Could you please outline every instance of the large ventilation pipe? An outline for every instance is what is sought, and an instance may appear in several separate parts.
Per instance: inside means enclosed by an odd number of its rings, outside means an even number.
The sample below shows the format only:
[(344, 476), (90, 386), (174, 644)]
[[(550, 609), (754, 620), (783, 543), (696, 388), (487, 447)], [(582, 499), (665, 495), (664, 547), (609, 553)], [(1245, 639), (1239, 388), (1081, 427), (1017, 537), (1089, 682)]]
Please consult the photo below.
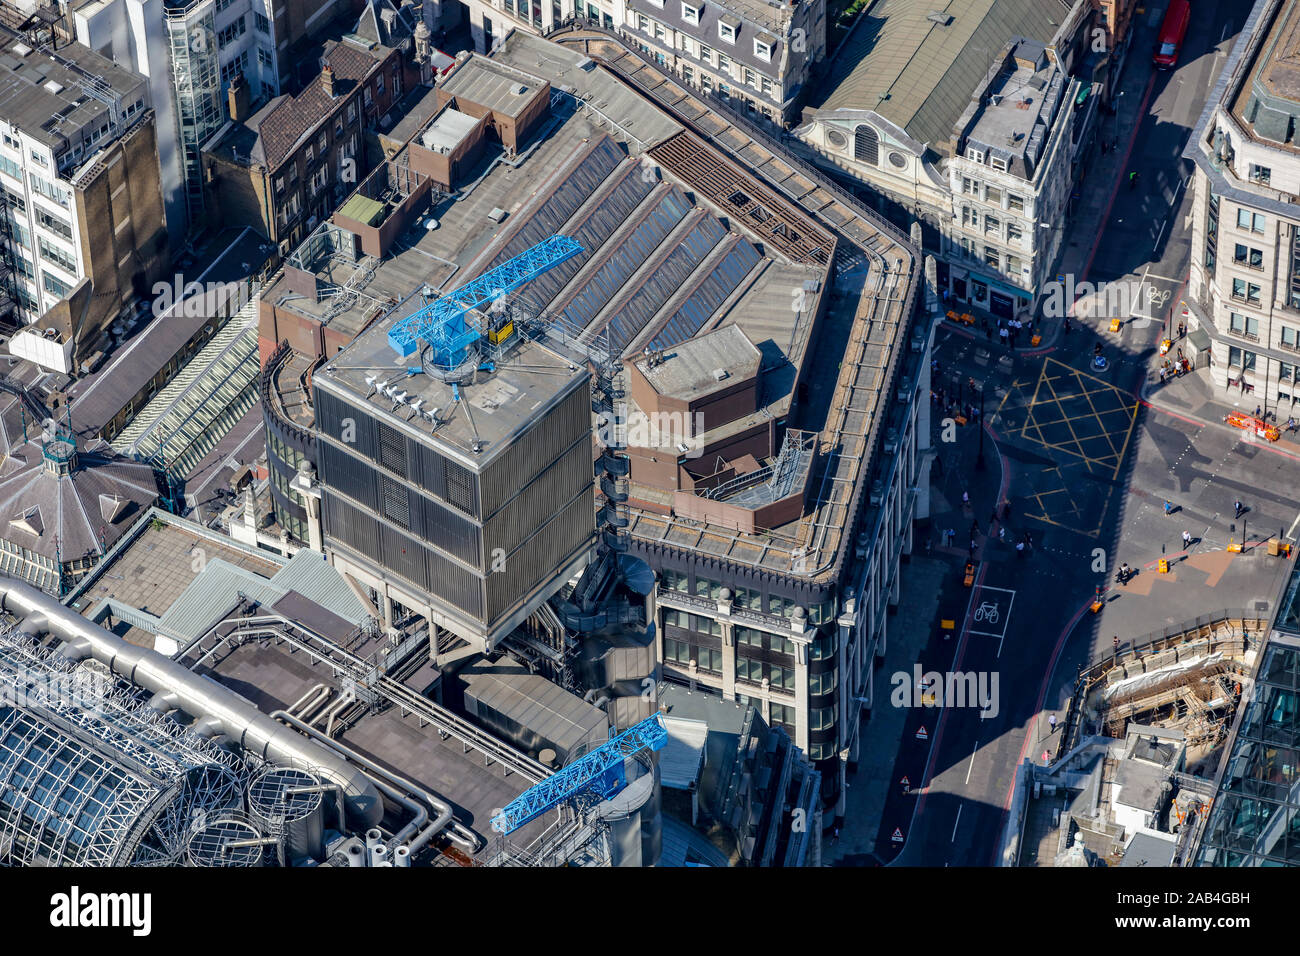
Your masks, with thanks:
[(343, 788), (348, 821), (354, 829), (363, 830), (379, 823), (383, 813), (382, 798), (365, 773), (331, 749), (320, 746), (258, 710), (256, 706), (215, 681), (198, 675), (162, 654), (130, 644), (100, 626), (85, 619), (29, 585), (9, 579), (0, 579), (0, 609), (23, 619), (22, 631), (38, 634), (46, 631), (64, 642), (63, 654), (76, 660), (91, 657), (107, 666), (112, 672), (157, 695), (159, 706), (173, 705), (196, 718), (205, 731), (216, 730), (235, 740), (245, 749), (273, 763), (318, 771)]
[[(452, 806), (409, 779), (398, 776), (340, 742), (326, 738), (319, 731), (284, 711), (275, 711), (272, 717), (282, 720), (320, 741), (321, 745), (334, 748), (371, 772), (371, 781), (397, 802), (412, 810), (416, 817), (394, 836), (393, 845), (406, 845), (411, 853), (420, 850), (436, 835), (445, 830), (447, 838), (473, 855), (485, 844), (479, 835), (454, 819)], [(429, 815), (421, 804), (405, 794), (415, 794), (438, 814), (426, 827)], [(372, 849), (372, 833), (379, 834), (377, 829), (366, 834), (368, 850)]]

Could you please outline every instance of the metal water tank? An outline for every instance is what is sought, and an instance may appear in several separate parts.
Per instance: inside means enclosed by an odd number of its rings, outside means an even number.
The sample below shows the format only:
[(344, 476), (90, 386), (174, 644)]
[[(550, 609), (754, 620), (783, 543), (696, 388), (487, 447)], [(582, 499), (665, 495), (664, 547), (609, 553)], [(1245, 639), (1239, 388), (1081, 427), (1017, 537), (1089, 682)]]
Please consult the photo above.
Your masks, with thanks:
[(634, 759), (627, 762), (628, 785), (619, 794), (599, 806), (598, 811), (609, 826), (611, 849), (610, 866), (643, 867), (658, 865), (662, 850), (661, 804), (658, 765), (652, 760)]
[(191, 835), (187, 843), (187, 858), (192, 867), (254, 867), (263, 865), (266, 849), (264, 845), (234, 846), (230, 844), (259, 839), (264, 836), (253, 823), (239, 815), (229, 814), (208, 821)]
[(306, 857), (319, 861), (324, 859), (323, 825), (324, 803), (322, 791), (297, 792), (304, 788), (319, 787), (322, 781), (315, 774), (296, 768), (281, 767), (268, 769), (253, 780), (248, 790), (248, 804), (252, 819), (269, 834), (281, 836), (284, 841), (286, 863)]

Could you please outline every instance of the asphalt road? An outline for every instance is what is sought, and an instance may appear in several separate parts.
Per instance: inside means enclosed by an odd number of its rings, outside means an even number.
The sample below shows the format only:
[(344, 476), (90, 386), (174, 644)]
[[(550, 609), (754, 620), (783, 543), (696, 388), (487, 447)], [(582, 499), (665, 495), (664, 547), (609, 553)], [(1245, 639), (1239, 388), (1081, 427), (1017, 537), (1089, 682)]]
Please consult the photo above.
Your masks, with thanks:
[[(885, 812), (875, 851), (880, 858), (908, 865), (992, 866), (1005, 823), (1015, 768), (1024, 757), (1040, 759), (1048, 714), (1063, 706), (1062, 689), (1081, 663), (1109, 650), (1112, 628), (1132, 636), (1221, 607), (1242, 606), (1269, 592), (1268, 566), (1241, 562), (1219, 576), (1216, 591), (1197, 596), (1198, 572), (1183, 570), (1184, 591), (1168, 588), (1107, 594), (1107, 609), (1096, 618), (1086, 610), (1098, 585), (1110, 587), (1119, 560), (1140, 564), (1181, 549), (1181, 527), (1190, 522), (1206, 553), (1227, 543), (1223, 506), (1239, 496), (1249, 497), (1261, 527), (1292, 524), (1286, 499), (1295, 482), (1295, 463), (1243, 446), (1236, 434), (1153, 413), (1138, 400), (1161, 326), (1178, 306), (1190, 256), (1189, 168), (1179, 157), (1246, 12), (1233, 0), (1199, 0), (1177, 71), (1155, 72), (1148, 59), (1159, 18), (1142, 13), (1121, 89), (1144, 104), (1137, 129), (1115, 129), (1103, 119), (1105, 138), (1118, 135), (1128, 170), (1140, 172), (1137, 189), (1113, 182), (1085, 183), (1081, 201), (1108, 205), (1102, 234), (1066, 238), (1091, 245), (1084, 277), (1094, 282), (1142, 278), (1155, 293), (1139, 308), (1155, 322), (1129, 324), (1118, 338), (1087, 319), (1049, 355), (1018, 357), (1010, 374), (976, 364), (971, 340), (953, 336), (939, 350), (940, 361), (959, 375), (972, 375), (990, 390), (990, 424), (998, 439), (975, 511), (935, 519), (957, 524), (961, 541), (972, 517), (984, 526), (995, 488), (1012, 499), (1011, 531), (1033, 534), (1033, 556), (1019, 558), (1009, 544), (993, 541), (983, 546), (974, 588), (961, 587), (959, 556), (945, 603), (961, 612), (959, 633), (948, 641), (936, 636), (921, 657), (923, 670), (997, 676), (999, 705), (995, 715), (970, 706), (914, 710), (914, 724), (927, 726), (923, 741), (910, 728), (899, 749), (893, 779), (910, 778), (912, 794), (898, 787)], [(1103, 341), (1110, 361), (1105, 372), (1091, 368), (1093, 343)], [(1163, 497), (1178, 497), (1179, 517), (1164, 516)], [(967, 434), (960, 467), (969, 469), (973, 454)], [(1106, 570), (1095, 570), (1099, 552)]]

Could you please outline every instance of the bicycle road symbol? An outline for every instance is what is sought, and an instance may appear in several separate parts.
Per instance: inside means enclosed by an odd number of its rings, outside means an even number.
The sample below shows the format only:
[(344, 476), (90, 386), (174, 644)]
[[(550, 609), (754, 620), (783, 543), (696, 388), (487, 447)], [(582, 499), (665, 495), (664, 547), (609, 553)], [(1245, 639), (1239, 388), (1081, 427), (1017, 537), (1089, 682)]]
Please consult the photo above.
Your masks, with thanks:
[(997, 602), (982, 602), (980, 606), (975, 610), (973, 618), (975, 622), (987, 622), (991, 624), (996, 624), (999, 619), (999, 606)]

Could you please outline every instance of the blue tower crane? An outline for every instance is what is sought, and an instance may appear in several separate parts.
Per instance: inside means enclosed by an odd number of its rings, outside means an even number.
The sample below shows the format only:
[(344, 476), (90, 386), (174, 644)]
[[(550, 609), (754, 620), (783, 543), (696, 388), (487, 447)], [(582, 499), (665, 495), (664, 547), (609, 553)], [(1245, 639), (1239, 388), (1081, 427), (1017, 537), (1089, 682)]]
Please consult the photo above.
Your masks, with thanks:
[(571, 237), (554, 235), (395, 323), (388, 333), (389, 345), (402, 357), (410, 356), (422, 341), (430, 346), (429, 362), (438, 368), (451, 370), (466, 360), (468, 350), (482, 335), (483, 331), (467, 321), (467, 314), (517, 289), (570, 258), (583, 252), (583, 247)]
[(657, 713), (625, 731), (540, 783), (525, 791), (502, 810), (490, 823), (496, 832), (508, 834), (569, 799), (584, 793), (591, 793), (608, 800), (624, 789), (627, 783), (625, 761), (647, 750), (659, 751), (667, 741), (667, 731), (662, 715)]

